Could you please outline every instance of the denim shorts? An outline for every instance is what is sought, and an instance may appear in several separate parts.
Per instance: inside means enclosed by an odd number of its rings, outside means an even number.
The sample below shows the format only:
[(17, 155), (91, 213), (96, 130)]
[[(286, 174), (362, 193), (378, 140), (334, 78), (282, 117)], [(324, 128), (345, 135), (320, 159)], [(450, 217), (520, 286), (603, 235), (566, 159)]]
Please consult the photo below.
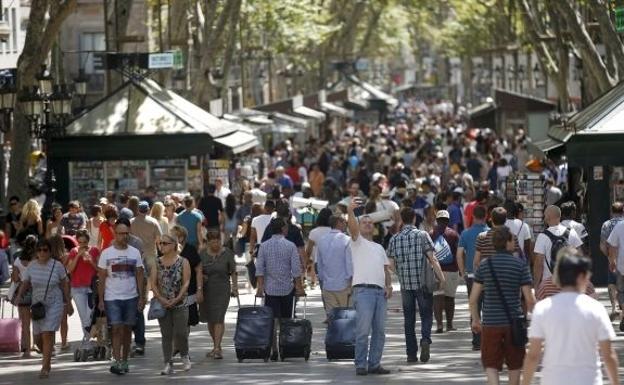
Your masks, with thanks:
[(138, 297), (126, 300), (119, 300), (105, 301), (105, 307), (107, 319), (109, 325), (123, 325), (132, 326), (136, 323), (138, 302)]

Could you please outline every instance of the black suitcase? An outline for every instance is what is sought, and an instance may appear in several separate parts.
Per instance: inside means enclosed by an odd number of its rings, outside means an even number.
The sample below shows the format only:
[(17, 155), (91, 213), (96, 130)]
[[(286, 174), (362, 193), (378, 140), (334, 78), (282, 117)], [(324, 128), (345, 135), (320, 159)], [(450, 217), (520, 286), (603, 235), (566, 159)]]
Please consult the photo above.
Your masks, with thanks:
[(262, 359), (266, 362), (269, 360), (271, 352), (273, 331), (274, 325), (273, 312), (271, 308), (266, 306), (256, 306), (254, 301), (254, 306), (241, 307), (238, 299), (239, 307), (234, 340), (235, 349), (238, 362), (242, 362), (245, 359)]
[(306, 319), (306, 312), (307, 304), (306, 297), (304, 297), (304, 312), (303, 319), (298, 319), (294, 318), (295, 314), (295, 300), (293, 303), (292, 319), (288, 319), (280, 320), (279, 347), (279, 354), (282, 362), (287, 358), (303, 358), (308, 361), (311, 351), (312, 329), (312, 325), (310, 321)]
[(331, 309), (328, 319), (328, 327), (325, 340), (326, 356), (328, 360), (343, 359), (354, 359), (355, 355), (355, 350), (356, 310), (353, 308), (340, 307)]

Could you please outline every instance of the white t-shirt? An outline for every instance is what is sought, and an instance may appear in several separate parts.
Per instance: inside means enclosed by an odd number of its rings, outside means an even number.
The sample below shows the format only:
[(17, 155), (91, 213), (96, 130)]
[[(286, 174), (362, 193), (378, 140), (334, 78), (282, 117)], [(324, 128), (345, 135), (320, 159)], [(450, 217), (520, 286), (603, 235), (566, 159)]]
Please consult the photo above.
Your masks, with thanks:
[(510, 231), (517, 239), (520, 247), (523, 252), (525, 252), (524, 247), (525, 241), (532, 239), (531, 231), (528, 224), (519, 219), (506, 219), (505, 225)]
[(123, 250), (118, 249), (114, 246), (110, 246), (103, 251), (98, 261), (98, 267), (107, 270), (107, 277), (105, 283), (105, 293), (104, 297), (105, 301), (120, 300), (126, 300), (138, 297), (136, 277), (136, 269), (143, 266), (141, 255), (138, 249), (130, 246)]
[(385, 251), (382, 246), (377, 243), (370, 241), (359, 235), (355, 241), (351, 240), (350, 244), (353, 264), (353, 274), (352, 285), (363, 284), (372, 284), (377, 285), (384, 289), (385, 285), (385, 271), (384, 266), (390, 264)]
[[(545, 255), (544, 262), (544, 268), (542, 278), (543, 279), (553, 276), (548, 265), (550, 263), (552, 243), (547, 235), (541, 232), (537, 237), (534, 249), (534, 253)], [(576, 248), (580, 247), (583, 243), (574, 229), (570, 229), (568, 240), (568, 246)], [(548, 230), (556, 236), (562, 236), (567, 229), (566, 227), (559, 223), (558, 225), (549, 227)]]
[[(398, 212), (400, 208), (396, 202), (386, 199), (382, 199), (382, 200), (376, 203), (376, 211), (389, 211), (393, 213), (393, 219), (394, 217), (394, 213)], [(382, 224), (386, 229), (390, 227), (394, 224), (394, 220), (390, 220), (388, 221), (382, 222)]]
[(272, 216), (269, 214), (261, 214), (252, 219), (251, 226), (256, 230), (257, 238), (257, 244), (261, 243), (264, 233), (271, 220)]
[(561, 224), (568, 228), (573, 229), (575, 230), (578, 236), (582, 239), (583, 239), (588, 236), (588, 234), (586, 230), (584, 225), (574, 220), (563, 220), (562, 219)]
[(603, 385), (602, 374), (600, 368), (600, 358), (597, 344), (601, 341), (614, 340), (616, 336), (605, 307), (597, 301), (587, 295), (574, 292), (562, 292), (538, 302), (534, 307), (529, 334), (529, 338), (538, 338), (544, 340), (543, 367), (541, 385)]
[(618, 249), (618, 253), (617, 257), (616, 266), (617, 271), (624, 275), (624, 221), (622, 221), (616, 224), (607, 240), (609, 245)]
[(314, 242), (314, 245), (312, 251), (312, 258), (313, 262), (316, 262), (317, 256), (317, 252), (319, 243), (323, 237), (331, 231), (331, 227), (327, 226), (320, 226), (311, 230), (309, 234), (308, 238)]

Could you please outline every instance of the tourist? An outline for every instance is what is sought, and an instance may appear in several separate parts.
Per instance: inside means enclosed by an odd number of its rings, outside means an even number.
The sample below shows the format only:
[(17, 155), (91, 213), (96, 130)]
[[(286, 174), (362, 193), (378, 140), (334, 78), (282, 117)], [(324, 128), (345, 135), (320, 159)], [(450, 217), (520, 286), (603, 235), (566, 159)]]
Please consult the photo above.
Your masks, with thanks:
[(162, 234), (168, 234), (170, 227), (169, 222), (166, 216), (164, 216), (165, 208), (164, 203), (157, 201), (159, 202), (154, 202), (150, 212), (149, 216), (155, 219), (158, 223)]
[(190, 195), (186, 195), (183, 200), (185, 210), (179, 214), (176, 219), (176, 223), (186, 229), (187, 233), (187, 243), (198, 249), (202, 248), (203, 229), (202, 224), (202, 216), (194, 210), (195, 206), (194, 198)]
[[(30, 358), (31, 344), (31, 314), (30, 307), (32, 303), (32, 289), (24, 291), (20, 299), (13, 298), (14, 304), (18, 306), (18, 314), (21, 325), (21, 339), (20, 350), (22, 353), (22, 358)], [(14, 283), (21, 286), (24, 279), (26, 269), (37, 257), (37, 253), (36, 249), (37, 243), (37, 239), (35, 235), (28, 235), (21, 244), (22, 250), (18, 257), (14, 260), (11, 278)]]
[(251, 223), (250, 244), (250, 253), (255, 256), (257, 247), (261, 242), (263, 238), (265, 230), (266, 230), (272, 218), (273, 213), (275, 209), (275, 202), (272, 200), (267, 200), (264, 204), (264, 213), (259, 215), (252, 219)]
[(97, 246), (101, 251), (109, 247), (112, 243), (115, 237), (114, 231), (115, 223), (118, 218), (117, 210), (115, 206), (111, 204), (105, 206), (104, 210), (104, 214), (105, 220), (100, 225)]
[(312, 287), (316, 286), (316, 263), (320, 241), (324, 236), (330, 232), (331, 228), (329, 223), (333, 212), (328, 208), (323, 208), (319, 213), (316, 220), (315, 228), (310, 231), (304, 254), (307, 266), (309, 266), (308, 276), (310, 277)]
[(75, 236), (77, 230), (81, 229), (86, 228), (86, 221), (84, 216), (80, 212), (80, 205), (78, 201), (71, 201), (68, 206), (68, 212), (64, 214), (61, 220), (61, 224), (63, 227), (63, 234)]
[(87, 228), (89, 235), (89, 247), (98, 247), (99, 233), (101, 225), (106, 219), (102, 214), (102, 206), (98, 205), (93, 205), (90, 210), (90, 214), (91, 218), (87, 221)]
[(52, 207), (52, 217), (47, 221), (45, 237), (49, 238), (57, 234), (63, 234), (63, 227), (61, 223), (61, 220), (63, 216), (62, 207), (58, 205), (54, 204)]
[[(602, 224), (600, 236), (600, 250), (608, 259), (609, 253), (609, 249), (607, 241), (612, 231), (618, 223), (624, 219), (624, 203), (616, 201), (611, 205), (611, 218)], [(616, 305), (618, 301), (617, 277), (615, 272), (609, 269), (608, 276), (608, 289), (611, 306), (611, 316), (612, 318), (617, 315), (617, 309)]]
[[(202, 213), (205, 219), (205, 225), (208, 230), (223, 231), (223, 226), (224, 220), (223, 215), (225, 196), (222, 201), (216, 194), (216, 189), (215, 185), (211, 184), (207, 186), (204, 196), (199, 203), (198, 208)], [(185, 206), (186, 208), (186, 201)]]
[[(179, 225), (174, 225), (169, 233), (176, 237), (178, 243), (180, 256), (188, 260), (191, 270), (191, 274), (187, 294), (187, 302), (189, 309), (189, 326), (194, 326), (199, 323), (198, 296), (198, 280), (203, 273), (200, 255), (195, 247), (186, 242), (188, 235), (185, 228)], [(186, 330), (190, 333), (190, 327)]]
[(165, 310), (165, 316), (157, 319), (160, 327), (164, 365), (160, 375), (169, 375), (174, 373), (172, 358), (174, 345), (179, 351), (182, 358), (184, 372), (190, 370), (191, 366), (189, 355), (188, 332), (188, 306), (186, 300), (188, 287), (190, 282), (191, 269), (188, 260), (179, 256), (177, 239), (173, 235), (163, 234), (159, 243), (163, 255), (157, 259), (155, 268), (151, 269), (150, 276), (151, 288), (155, 298)]
[(141, 239), (143, 246), (143, 250), (142, 255), (146, 271), (149, 273), (151, 268), (155, 266), (158, 251), (157, 246), (163, 233), (161, 231), (161, 227), (157, 220), (148, 215), (150, 211), (149, 204), (145, 201), (141, 201), (138, 206), (138, 211), (134, 218), (131, 221), (131, 234)]
[(16, 223), (17, 235), (17, 241), (21, 242), (29, 235), (34, 235), (38, 237), (44, 235), (43, 222), (41, 217), (40, 206), (34, 199), (30, 199), (23, 206), (19, 221)]

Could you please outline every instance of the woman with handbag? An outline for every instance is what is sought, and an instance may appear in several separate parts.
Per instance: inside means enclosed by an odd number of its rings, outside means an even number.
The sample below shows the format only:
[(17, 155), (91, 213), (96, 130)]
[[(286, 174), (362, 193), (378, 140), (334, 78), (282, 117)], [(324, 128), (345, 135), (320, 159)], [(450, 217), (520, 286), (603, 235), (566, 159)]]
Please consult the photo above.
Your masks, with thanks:
[(151, 303), (148, 318), (158, 318), (161, 334), (161, 341), (165, 366), (161, 372), (162, 375), (174, 374), (172, 359), (174, 343), (180, 353), (185, 371), (190, 370), (191, 366), (189, 355), (187, 326), (188, 328), (188, 315), (187, 294), (190, 281), (191, 271), (189, 262), (178, 254), (178, 242), (175, 236), (163, 234), (159, 245), (163, 256), (157, 259), (156, 269), (152, 269), (150, 276), (150, 282), (154, 297)]
[[(499, 384), (499, 373), (502, 369), (503, 363), (506, 363), (509, 373), (509, 385), (518, 385), (525, 352), (526, 336), (526, 326), (520, 300), (520, 291), (524, 296), (529, 312), (536, 302), (532, 290), (532, 282), (528, 266), (524, 261), (512, 255), (515, 248), (515, 239), (509, 229), (503, 225), (492, 230), (492, 245), (497, 254), (481, 261), (475, 273), (474, 283), (470, 297), (470, 308), (472, 319), (472, 332), (481, 334), (481, 359), (490, 385)], [(482, 292), (484, 293), (482, 311), (483, 319), (478, 308), (479, 298)]]
[(51, 367), (51, 358), (55, 333), (59, 329), (64, 310), (72, 312), (70, 300), (69, 283), (65, 269), (62, 263), (52, 258), (50, 254), (52, 246), (49, 240), (43, 239), (37, 243), (37, 259), (29, 264), (23, 275), (23, 279), (15, 301), (19, 302), (28, 289), (32, 288), (32, 300), (31, 311), (33, 322), (33, 333), (39, 342), (43, 357), (40, 378), (48, 378)]
[(10, 295), (11, 302), (18, 306), (18, 313), (21, 324), (21, 344), (22, 358), (30, 358), (31, 342), (31, 319), (30, 308), (32, 296), (32, 290), (26, 290), (19, 301), (16, 300), (18, 290), (23, 280), (24, 273), (29, 265), (36, 257), (36, 253), (37, 237), (33, 235), (29, 235), (21, 244), (22, 250), (18, 257), (14, 260), (11, 278), (12, 282), (10, 292), (14, 294)]
[(206, 355), (215, 359), (223, 359), (221, 345), (224, 332), (224, 319), (229, 305), (230, 297), (238, 296), (236, 265), (233, 251), (222, 246), (219, 233), (211, 230), (207, 235), (207, 248), (199, 251), (202, 261), (203, 274), (198, 276), (198, 285), (197, 300), (200, 312), (200, 322), (207, 322), (209, 331), (213, 341), (213, 350)]

